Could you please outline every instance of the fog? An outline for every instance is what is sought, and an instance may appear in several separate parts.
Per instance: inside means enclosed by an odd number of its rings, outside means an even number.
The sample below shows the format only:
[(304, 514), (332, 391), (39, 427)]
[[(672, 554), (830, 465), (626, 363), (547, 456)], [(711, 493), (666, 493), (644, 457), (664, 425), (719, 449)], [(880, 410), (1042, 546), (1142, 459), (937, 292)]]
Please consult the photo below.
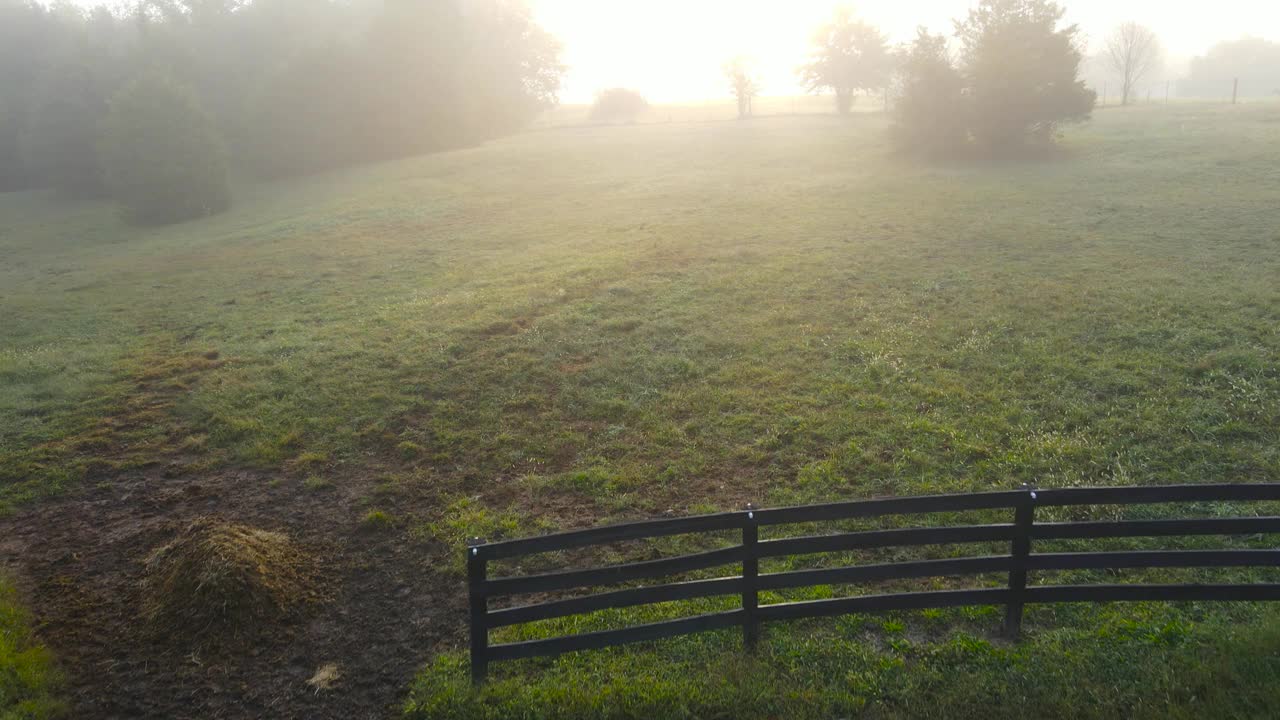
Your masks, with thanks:
[(0, 0), (0, 720), (502, 719), (879, 718), (1259, 717), (1280, 704), (1280, 614), (1259, 601), (1280, 599), (1280, 174), (1280, 0), (933, 0), (114, 0)]
[[(0, 0), (0, 191), (52, 187), (80, 197), (116, 197), (137, 216), (167, 221), (219, 212), (227, 207), (226, 173), (278, 177), (477, 144), (543, 122), (555, 106), (593, 103), (593, 111), (575, 116), (595, 122), (636, 122), (652, 104), (736, 101), (740, 118), (755, 115), (755, 98), (782, 98), (794, 112), (800, 93), (834, 96), (836, 111), (846, 115), (867, 94), (916, 112), (964, 115), (967, 127), (915, 128), (942, 145), (966, 144), (988, 130), (1000, 136), (996, 144), (1017, 147), (1031, 134), (1043, 145), (1059, 123), (1086, 120), (1095, 106), (1166, 97), (1202, 98), (1268, 97), (1280, 92), (1280, 45), (1255, 37), (1259, 30), (1280, 27), (1280, 10), (1273, 5), (1227, 0), (1206, 17), (1189, 5), (1152, 2), (987, 0), (978, 11), (967, 1), (842, 3), (834, 0), (655, 2), (558, 0), (152, 0), (107, 4)], [(1151, 40), (1139, 64), (1118, 62), (1111, 41), (1122, 24)], [(169, 148), (189, 152), (190, 192), (176, 198), (175, 185), (161, 176)], [(1028, 40), (973, 35), (992, 12), (1037, 35)], [(156, 183), (147, 201), (123, 201), (148, 173)], [(983, 86), (994, 92), (1018, 85), (1026, 94), (975, 101)], [(1000, 80), (987, 72), (1000, 65), (1013, 75)]]
[[(850, 5), (858, 15), (881, 28), (895, 42), (907, 41), (921, 24), (936, 32), (948, 32), (951, 22), (976, 3), (971, 0), (867, 0), (851, 3), (834, 0), (645, 0), (529, 0), (528, 4), (541, 25), (561, 40), (568, 69), (560, 97), (567, 103), (589, 102), (600, 89), (617, 85), (637, 87), (655, 102), (684, 102), (726, 97), (719, 66), (727, 56), (747, 55), (759, 61), (764, 95), (787, 95), (801, 92), (793, 71), (804, 59), (810, 32), (840, 4)], [(1280, 41), (1280, 3), (1234, 0), (1215, 2), (1207, 14), (1199, 4), (1160, 0), (1073, 0), (1066, 2), (1067, 20), (1080, 25), (1092, 51), (1099, 51), (1106, 33), (1121, 22), (1137, 21), (1156, 30), (1169, 54), (1171, 75), (1218, 42), (1250, 35)], [(92, 0), (75, 0), (85, 8), (103, 3)]]

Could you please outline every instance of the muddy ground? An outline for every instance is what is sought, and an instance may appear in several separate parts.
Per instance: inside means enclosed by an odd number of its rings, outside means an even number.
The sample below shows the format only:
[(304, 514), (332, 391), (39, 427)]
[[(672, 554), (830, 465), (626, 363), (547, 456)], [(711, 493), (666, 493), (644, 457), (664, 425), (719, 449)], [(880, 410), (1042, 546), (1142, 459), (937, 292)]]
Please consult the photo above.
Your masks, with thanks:
[[(437, 649), (462, 642), (465, 625), (465, 593), (462, 580), (439, 575), (446, 549), (410, 539), (400, 530), (364, 530), (360, 526), (362, 486), (356, 481), (324, 491), (303, 491), (248, 471), (172, 478), (155, 469), (22, 509), (0, 520), (0, 563), (16, 579), (38, 623), (38, 633), (56, 655), (66, 676), (73, 718), (138, 719), (290, 718), (359, 720), (394, 717), (415, 670)], [(193, 519), (207, 515), (287, 534), (321, 559), (327, 598), (279, 627), (249, 629), (254, 637), (229, 649), (199, 650), (183, 637), (151, 634), (139, 619), (140, 578), (146, 556)], [(319, 668), (336, 663), (341, 675), (328, 691), (308, 684)], [(397, 503), (429, 502), (428, 498), (400, 498)]]

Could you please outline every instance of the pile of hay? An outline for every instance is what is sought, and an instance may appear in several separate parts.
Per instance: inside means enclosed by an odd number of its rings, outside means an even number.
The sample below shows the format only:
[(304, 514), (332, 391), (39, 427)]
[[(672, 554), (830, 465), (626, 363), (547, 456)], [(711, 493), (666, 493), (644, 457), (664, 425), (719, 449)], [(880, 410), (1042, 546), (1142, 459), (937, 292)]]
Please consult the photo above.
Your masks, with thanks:
[(284, 619), (308, 602), (317, 599), (315, 560), (295, 546), (286, 535), (210, 519), (199, 519), (183, 530), (172, 542), (152, 552), (146, 563), (142, 587), (142, 611), (145, 619), (155, 631), (214, 645), (237, 639)]

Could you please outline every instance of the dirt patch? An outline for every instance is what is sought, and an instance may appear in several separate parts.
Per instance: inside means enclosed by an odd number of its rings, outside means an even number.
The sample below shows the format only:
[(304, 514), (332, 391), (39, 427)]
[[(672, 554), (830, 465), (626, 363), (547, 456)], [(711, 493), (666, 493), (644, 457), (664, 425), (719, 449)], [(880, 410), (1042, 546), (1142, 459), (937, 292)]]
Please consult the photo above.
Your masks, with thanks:
[[(68, 678), (72, 717), (101, 719), (338, 718), (345, 720), (394, 717), (415, 670), (438, 650), (463, 643), (466, 595), (461, 582), (439, 582), (438, 569), (446, 563), (446, 549), (402, 531), (359, 532), (369, 485), (358, 477), (337, 482), (330, 492), (310, 492), (290, 481), (272, 483), (269, 476), (243, 471), (168, 478), (161, 468), (152, 468), (67, 497), (32, 506), (0, 521), (0, 560), (17, 580), (37, 621), (37, 632), (56, 654)], [(156, 600), (162, 558), (176, 552), (191, 556), (190, 546), (208, 542), (208, 516), (254, 529), (255, 554), (281, 553), (272, 535), (288, 537), (293, 551), (282, 551), (293, 573), (287, 592), (308, 592), (296, 553), (303, 552), (324, 580), (324, 594), (284, 612), (254, 610), (253, 640), (224, 647), (193, 644), (189, 631), (148, 633), (144, 609)], [(431, 487), (384, 499), (387, 510), (404, 517), (436, 504)], [(192, 608), (171, 614), (171, 624)]]

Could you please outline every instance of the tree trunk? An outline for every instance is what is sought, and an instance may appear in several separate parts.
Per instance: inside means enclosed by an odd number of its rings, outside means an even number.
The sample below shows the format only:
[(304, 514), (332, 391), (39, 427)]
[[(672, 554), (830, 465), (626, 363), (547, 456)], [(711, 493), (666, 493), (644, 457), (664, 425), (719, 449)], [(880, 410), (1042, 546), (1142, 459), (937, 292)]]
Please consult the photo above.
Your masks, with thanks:
[(849, 115), (852, 109), (854, 98), (852, 90), (837, 90), (836, 94), (837, 106), (838, 112), (842, 115)]

